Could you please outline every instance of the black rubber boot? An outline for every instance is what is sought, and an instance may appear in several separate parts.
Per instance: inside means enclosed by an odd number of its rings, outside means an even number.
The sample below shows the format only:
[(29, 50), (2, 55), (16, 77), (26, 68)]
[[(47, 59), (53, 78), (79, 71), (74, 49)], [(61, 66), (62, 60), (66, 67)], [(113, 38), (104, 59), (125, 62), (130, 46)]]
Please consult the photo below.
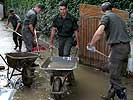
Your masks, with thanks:
[(116, 93), (120, 100), (127, 100), (126, 89), (124, 88), (122, 89), (116, 90)]

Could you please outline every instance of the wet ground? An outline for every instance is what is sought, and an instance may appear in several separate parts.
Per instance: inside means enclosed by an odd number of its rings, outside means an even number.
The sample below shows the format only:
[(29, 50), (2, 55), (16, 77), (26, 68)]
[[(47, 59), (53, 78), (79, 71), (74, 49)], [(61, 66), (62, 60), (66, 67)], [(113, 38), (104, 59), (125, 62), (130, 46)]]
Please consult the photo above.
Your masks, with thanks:
[[(108, 88), (108, 77), (109, 77), (107, 73), (104, 73), (98, 70), (91, 68), (88, 66), (81, 65), (79, 64), (77, 69), (74, 71), (75, 77), (75, 81), (73, 85), (74, 86), (69, 87), (70, 89), (69, 93), (65, 95), (64, 96), (62, 100), (100, 100), (100, 96), (104, 94), (106, 94), (106, 92)], [(36, 71), (35, 73), (36, 77), (34, 78), (34, 82), (31, 88), (23, 87), (22, 87), (16, 91), (18, 92), (16, 92), (13, 100), (49, 100), (50, 94), (50, 90), (51, 86), (49, 84), (49, 78), (48, 74), (46, 74), (44, 70), (43, 70), (38, 67), (37, 69), (36, 67)], [(0, 21), (0, 53), (4, 56), (5, 53), (12, 52), (17, 52), (12, 48), (14, 48), (14, 44), (12, 40), (12, 33), (7, 31), (5, 31), (5, 29), (3, 25), (3, 22)], [(130, 79), (124, 78), (124, 82), (127, 86), (128, 90), (128, 100), (133, 100), (133, 80), (131, 77)], [(41, 65), (43, 61), (45, 61), (49, 55), (49, 51), (45, 51), (47, 52), (42, 53), (44, 58), (42, 61), (42, 59), (38, 59), (37, 63), (38, 63)], [(0, 65), (5, 65), (5, 64), (0, 58)], [(25, 47), (23, 47), (22, 51), (25, 51)], [(116, 100), (118, 100), (117, 97)]]

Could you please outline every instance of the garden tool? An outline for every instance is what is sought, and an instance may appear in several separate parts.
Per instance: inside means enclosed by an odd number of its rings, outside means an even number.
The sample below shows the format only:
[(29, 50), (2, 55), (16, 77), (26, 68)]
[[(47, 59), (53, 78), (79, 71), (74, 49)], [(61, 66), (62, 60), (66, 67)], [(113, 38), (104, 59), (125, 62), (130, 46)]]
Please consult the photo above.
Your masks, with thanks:
[(96, 49), (95, 46), (87, 46), (87, 50), (91, 51), (92, 52), (96, 52), (101, 55), (107, 58), (110, 58), (108, 56), (101, 52)]
[(7, 26), (7, 27), (9, 30), (10, 31), (14, 32), (21, 37), (22, 37), (22, 35), (11, 28)]
[(107, 58), (110, 58), (108, 56), (101, 52), (97, 50), (96, 51), (97, 53)]
[(46, 48), (45, 47), (41, 47), (38, 42), (38, 40), (36, 30), (33, 32), (35, 33), (35, 37), (36, 47), (34, 47), (32, 48), (32, 52), (38, 52), (46, 50)]

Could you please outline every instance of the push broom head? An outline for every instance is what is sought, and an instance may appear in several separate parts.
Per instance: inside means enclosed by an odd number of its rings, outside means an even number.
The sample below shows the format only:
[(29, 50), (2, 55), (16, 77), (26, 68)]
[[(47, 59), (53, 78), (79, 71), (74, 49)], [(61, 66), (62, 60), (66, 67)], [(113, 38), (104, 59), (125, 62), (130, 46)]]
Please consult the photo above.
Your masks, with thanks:
[(46, 50), (46, 48), (44, 47), (38, 46), (40, 47), (34, 47), (32, 48), (32, 52), (42, 52)]

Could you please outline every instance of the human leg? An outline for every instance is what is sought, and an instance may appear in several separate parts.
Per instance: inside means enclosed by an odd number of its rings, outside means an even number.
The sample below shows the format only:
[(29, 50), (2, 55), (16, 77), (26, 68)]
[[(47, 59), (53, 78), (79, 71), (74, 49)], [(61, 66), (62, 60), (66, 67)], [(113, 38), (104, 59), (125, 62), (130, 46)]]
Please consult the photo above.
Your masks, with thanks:
[[(125, 95), (121, 95), (123, 96), (124, 99), (119, 99), (122, 100), (126, 100), (125, 97), (126, 95), (124, 91), (125, 91), (125, 87), (122, 82), (123, 71), (124, 72), (125, 72), (127, 65), (126, 67), (127, 63), (126, 65), (128, 57), (128, 55), (130, 50), (130, 46), (127, 44), (116, 44), (118, 45), (114, 45), (112, 48), (111, 46), (111, 51), (110, 55), (109, 64), (110, 80), (110, 85), (112, 86), (111, 91), (113, 88), (115, 95), (116, 93), (119, 98), (123, 98), (121, 97), (120, 97), (120, 93), (122, 93)], [(108, 93), (107, 97), (108, 98), (110, 99), (103, 99), (105, 100), (109, 100), (113, 99), (109, 96), (109, 94)], [(109, 93), (111, 93), (110, 90), (110, 88), (108, 92)]]
[(27, 50), (27, 52), (31, 52), (32, 51), (33, 43), (32, 36), (26, 36), (24, 37), (23, 38), (24, 42)]
[(22, 43), (22, 37), (18, 36), (19, 46), (19, 50), (21, 53)]
[(64, 56), (70, 56), (71, 48), (72, 48), (73, 38), (71, 37), (67, 38), (66, 39), (64, 49)]
[(59, 56), (64, 56), (64, 51), (65, 39), (63, 37), (59, 37), (58, 42), (58, 48)]
[(18, 46), (17, 35), (14, 31), (13, 34), (13, 40), (15, 44), (15, 48), (14, 49), (16, 50)]

